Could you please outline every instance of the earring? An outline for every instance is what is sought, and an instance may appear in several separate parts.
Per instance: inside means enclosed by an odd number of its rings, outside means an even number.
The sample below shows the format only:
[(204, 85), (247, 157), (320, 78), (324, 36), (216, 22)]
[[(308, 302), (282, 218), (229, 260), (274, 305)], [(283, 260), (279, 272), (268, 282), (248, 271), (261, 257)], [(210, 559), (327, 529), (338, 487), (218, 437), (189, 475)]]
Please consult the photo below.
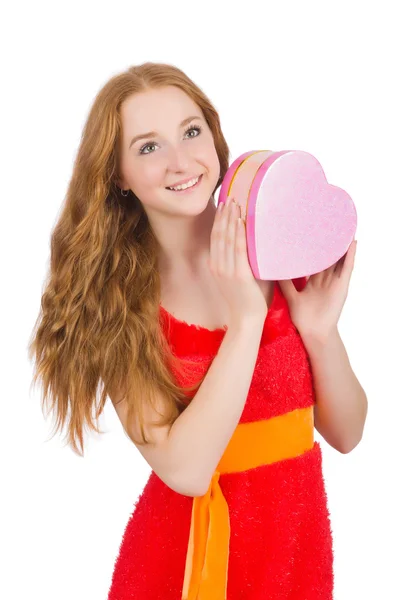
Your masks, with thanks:
[[(124, 197), (128, 196), (129, 192), (129, 190), (120, 190), (122, 196)], [(124, 194), (123, 192), (125, 191), (126, 193)]]

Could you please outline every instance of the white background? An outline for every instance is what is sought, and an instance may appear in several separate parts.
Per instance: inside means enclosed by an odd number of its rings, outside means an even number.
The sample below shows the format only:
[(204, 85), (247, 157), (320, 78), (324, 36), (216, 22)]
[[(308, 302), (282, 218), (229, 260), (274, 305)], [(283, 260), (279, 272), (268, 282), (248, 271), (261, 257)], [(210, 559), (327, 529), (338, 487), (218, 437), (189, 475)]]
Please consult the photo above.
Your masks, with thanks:
[(233, 159), (250, 149), (305, 149), (321, 162), (329, 182), (346, 190), (355, 202), (358, 214), (356, 263), (339, 328), (354, 369), (368, 396), (369, 410), (363, 439), (352, 453), (342, 456), (316, 434), (322, 445), (325, 477), (334, 537), (336, 600), (396, 599), (396, 416), (396, 298), (395, 294), (396, 230), (396, 61), (397, 47), (394, 2), (322, 1), (245, 1), (232, 7), (231, 2), (151, 2), (20, 2), (2, 8), (1, 58), (2, 64), (1, 124), (2, 151), (1, 238), (1, 472), (0, 597), (6, 600), (106, 600), (114, 564), (125, 526), (151, 470), (123, 431), (110, 400), (99, 424), (106, 434), (86, 437), (85, 458), (77, 457), (59, 436), (48, 442), (52, 422), (44, 419), (40, 406), (40, 390), (29, 393), (33, 367), (27, 359), (27, 343), (39, 310), (43, 283), (48, 269), (50, 236), (66, 191), (85, 120), (95, 95), (111, 76), (133, 65), (148, 61), (169, 62), (184, 70), (208, 95), (219, 112), (222, 126)]

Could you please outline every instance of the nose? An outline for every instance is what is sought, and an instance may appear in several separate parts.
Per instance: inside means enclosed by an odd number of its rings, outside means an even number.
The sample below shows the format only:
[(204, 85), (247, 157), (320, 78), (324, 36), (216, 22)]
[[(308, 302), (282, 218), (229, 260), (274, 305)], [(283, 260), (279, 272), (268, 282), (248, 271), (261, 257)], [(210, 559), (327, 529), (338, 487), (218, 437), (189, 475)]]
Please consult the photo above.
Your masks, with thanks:
[(189, 165), (190, 161), (190, 157), (185, 145), (178, 145), (173, 147), (169, 146), (168, 149), (168, 160), (167, 162), (169, 171), (178, 171), (183, 172), (188, 170)]

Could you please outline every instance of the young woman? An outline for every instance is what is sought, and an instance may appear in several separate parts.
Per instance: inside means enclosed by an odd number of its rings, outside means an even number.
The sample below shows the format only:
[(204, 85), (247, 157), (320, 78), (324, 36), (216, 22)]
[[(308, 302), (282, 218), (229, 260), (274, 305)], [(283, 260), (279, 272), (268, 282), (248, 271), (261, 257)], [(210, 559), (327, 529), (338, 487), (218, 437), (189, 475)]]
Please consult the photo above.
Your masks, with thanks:
[(237, 204), (230, 201), (220, 211), (213, 198), (229, 166), (229, 153), (217, 112), (203, 92), (182, 71), (171, 65), (144, 63), (112, 78), (97, 95), (84, 129), (63, 211), (52, 236), (50, 273), (30, 353), (38, 360), (35, 379), (42, 378), (47, 402), (51, 388), (51, 406), (57, 417), (57, 430), (64, 426), (69, 411), (68, 441), (75, 452), (83, 451), (83, 425), (99, 431), (91, 416), (98, 386), (102, 389), (95, 416), (99, 417), (109, 396), (125, 430), (153, 470), (127, 524), (111, 581), (108, 600), (210, 599), (247, 600), (272, 599), (331, 600), (333, 585), (332, 537), (323, 477), (321, 449), (313, 436), (315, 427), (337, 451), (348, 453), (362, 438), (367, 408), (366, 395), (352, 371), (336, 326), (347, 294), (354, 261), (355, 243), (339, 263), (312, 278), (278, 282), (255, 280), (248, 261), (245, 230)]

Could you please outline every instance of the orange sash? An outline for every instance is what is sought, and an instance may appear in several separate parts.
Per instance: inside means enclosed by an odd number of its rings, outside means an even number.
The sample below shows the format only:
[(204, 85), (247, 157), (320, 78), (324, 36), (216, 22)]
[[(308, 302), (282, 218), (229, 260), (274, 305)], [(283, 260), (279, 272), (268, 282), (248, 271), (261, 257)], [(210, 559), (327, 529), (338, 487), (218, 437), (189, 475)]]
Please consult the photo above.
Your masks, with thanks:
[(220, 474), (240, 472), (278, 461), (299, 456), (314, 446), (314, 431), (313, 406), (302, 409), (297, 409), (283, 415), (255, 422), (238, 424), (212, 477), (210, 485), (205, 495), (193, 499), (190, 533), (186, 562), (182, 596), (182, 600), (226, 600), (228, 570), (230, 527), (228, 505), (219, 483)]

